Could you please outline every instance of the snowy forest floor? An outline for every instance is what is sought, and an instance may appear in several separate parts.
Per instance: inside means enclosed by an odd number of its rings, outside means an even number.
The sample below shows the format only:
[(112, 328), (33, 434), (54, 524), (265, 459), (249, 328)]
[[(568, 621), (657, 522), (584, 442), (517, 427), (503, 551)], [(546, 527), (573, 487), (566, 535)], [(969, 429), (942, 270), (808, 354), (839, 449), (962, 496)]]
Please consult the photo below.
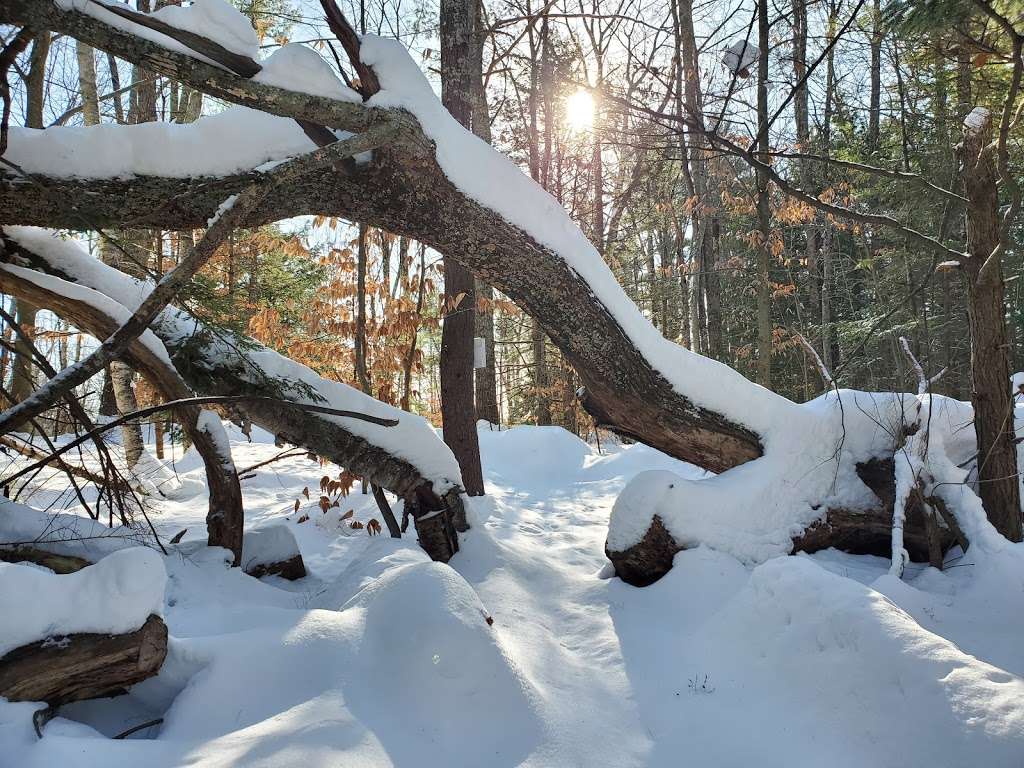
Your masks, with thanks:
[[(193, 546), (205, 537), (202, 465), (190, 454), (179, 463), (179, 498), (157, 503), (153, 522), (167, 538), (187, 526), (184, 544), (165, 559), (168, 576), (164, 614), (172, 639), (163, 672), (123, 697), (68, 706), (37, 741), (29, 720), (35, 705), (0, 702), (0, 764), (7, 766), (320, 766), (916, 766), (1024, 766), (1024, 544), (976, 563), (969, 552), (942, 572), (912, 564), (902, 582), (888, 575), (888, 560), (833, 552), (779, 558), (754, 568), (707, 548), (680, 552), (671, 573), (650, 588), (636, 589), (610, 577), (603, 548), (611, 505), (627, 481), (644, 469), (668, 469), (690, 478), (700, 472), (643, 446), (605, 446), (602, 453), (559, 428), (519, 427), (480, 433), (488, 496), (473, 501), (477, 522), (449, 567), (428, 562), (411, 535), (399, 541), (338, 525), (337, 517), (351, 507), (357, 520), (379, 517), (372, 496), (354, 492), (326, 514), (315, 505), (323, 469), (305, 456), (278, 461), (243, 482), (247, 529), (288, 519), (310, 574), (303, 580), (255, 579), (226, 566), (221, 552)], [(248, 466), (278, 453), (267, 434), (256, 430), (251, 444), (230, 427), (237, 466)], [(106, 737), (160, 715), (165, 722), (117, 742)]]

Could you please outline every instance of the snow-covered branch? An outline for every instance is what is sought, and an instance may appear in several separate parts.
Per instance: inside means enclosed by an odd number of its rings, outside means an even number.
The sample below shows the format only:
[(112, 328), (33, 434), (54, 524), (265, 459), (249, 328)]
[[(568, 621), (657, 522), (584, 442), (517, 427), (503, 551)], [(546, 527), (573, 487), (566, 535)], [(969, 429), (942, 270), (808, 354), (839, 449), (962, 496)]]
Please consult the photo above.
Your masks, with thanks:
[(49, 0), (12, 0), (0, 6), (0, 23), (25, 24), (66, 34), (153, 72), (165, 75), (227, 102), (255, 108), (265, 112), (355, 132), (366, 130), (382, 122), (391, 122), (398, 116), (395, 110), (364, 105), (353, 91), (346, 101), (345, 91), (340, 89), (328, 96), (303, 91), (301, 80), (282, 83), (279, 73), (273, 72), (267, 77), (239, 75), (175, 39), (111, 12), (106, 5), (88, 0), (58, 4)]

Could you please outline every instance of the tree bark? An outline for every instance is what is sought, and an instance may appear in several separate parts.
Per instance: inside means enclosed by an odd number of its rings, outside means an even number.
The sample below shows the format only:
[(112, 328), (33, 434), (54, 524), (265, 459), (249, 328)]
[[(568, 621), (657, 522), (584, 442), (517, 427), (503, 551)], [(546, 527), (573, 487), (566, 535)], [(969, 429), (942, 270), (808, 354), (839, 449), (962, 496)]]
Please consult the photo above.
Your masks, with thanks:
[(82, 111), (84, 123), (88, 126), (100, 124), (99, 102), (96, 82), (95, 55), (94, 49), (87, 44), (76, 41), (76, 55), (79, 77), (79, 85), (83, 104)]
[[(770, 244), (770, 195), (768, 174), (759, 168), (756, 175), (757, 187), (757, 212), (759, 231), (757, 254), (757, 382), (767, 388), (771, 388), (772, 329), (771, 325)], [(757, 87), (758, 143), (759, 160), (766, 165), (769, 161), (768, 87), (769, 25), (767, 0), (758, 0), (759, 53)]]
[[(109, 367), (109, 376), (116, 406), (117, 412), (121, 414), (131, 413), (139, 409), (138, 403), (133, 385), (134, 379), (134, 372), (128, 365), (121, 361), (112, 361)], [(133, 468), (141, 457), (144, 449), (141, 425), (135, 421), (122, 426), (122, 446), (127, 466)]]
[[(466, 492), (470, 495), (483, 495), (484, 491), (476, 417), (473, 358), (474, 326), (476, 307), (475, 281), (471, 272), (458, 262), (446, 257), (444, 261), (445, 305), (440, 358), (441, 400), (444, 438), (459, 462)], [(442, 0), (440, 10), (442, 101), (446, 109), (466, 128), (471, 128), (480, 74), (473, 71), (474, 51), (477, 47), (476, 0)]]
[(988, 518), (1002, 534), (1012, 541), (1022, 541), (1022, 519), (1016, 461), (1013, 400), (1009, 385), (1009, 353), (1005, 315), (1005, 298), (1001, 256), (1002, 252), (996, 162), (992, 148), (992, 116), (987, 110), (978, 107), (966, 117), (961, 153), (961, 171), (967, 203), (967, 236), (969, 257), (963, 260), (962, 267), (967, 283), (969, 326), (971, 342), (971, 394), (978, 445), (978, 470), (980, 493)]

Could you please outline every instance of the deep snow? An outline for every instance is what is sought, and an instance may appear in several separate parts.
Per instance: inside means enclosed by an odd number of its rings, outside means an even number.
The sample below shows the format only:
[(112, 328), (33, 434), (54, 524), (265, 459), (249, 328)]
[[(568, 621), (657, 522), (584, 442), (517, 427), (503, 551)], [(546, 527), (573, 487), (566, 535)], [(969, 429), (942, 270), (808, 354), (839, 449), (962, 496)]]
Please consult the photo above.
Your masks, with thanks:
[[(301, 493), (330, 471), (302, 457), (281, 461), (243, 482), (249, 528), (284, 523), (298, 541), (311, 576), (292, 584), (273, 577), (258, 581), (226, 566), (225, 552), (201, 547), (205, 509), (201, 465), (191, 452), (178, 462), (182, 493), (158, 504), (157, 526), (168, 536), (187, 526), (185, 541), (163, 560), (168, 575), (163, 610), (173, 639), (162, 675), (118, 699), (71, 705), (37, 742), (30, 725), (31, 704), (0, 704), (0, 743), (9, 765), (201, 766), (596, 766), (820, 766), (1019, 766), (1024, 750), (1024, 567), (1022, 546), (1008, 546), (976, 563), (970, 552), (945, 573), (911, 564), (902, 582), (887, 575), (888, 560), (836, 553), (776, 558), (752, 569), (728, 554), (703, 547), (679, 553), (673, 571), (653, 586), (638, 590), (609, 577), (602, 550), (611, 506), (627, 481), (642, 470), (665, 470), (696, 480), (703, 473), (643, 446), (605, 446), (603, 454), (557, 427), (481, 431), (488, 495), (473, 502), (479, 521), (450, 567), (429, 563), (411, 538), (397, 541), (348, 528), (336, 513), (352, 508), (358, 521), (377, 515), (372, 497), (355, 491), (327, 516)], [(252, 464), (278, 451), (259, 429), (251, 445), (229, 427), (237, 465)], [(157, 715), (166, 722), (122, 742), (104, 738)], [(32, 514), (7, 505), (0, 512), (23, 533)], [(112, 538), (100, 552), (132, 543)]]

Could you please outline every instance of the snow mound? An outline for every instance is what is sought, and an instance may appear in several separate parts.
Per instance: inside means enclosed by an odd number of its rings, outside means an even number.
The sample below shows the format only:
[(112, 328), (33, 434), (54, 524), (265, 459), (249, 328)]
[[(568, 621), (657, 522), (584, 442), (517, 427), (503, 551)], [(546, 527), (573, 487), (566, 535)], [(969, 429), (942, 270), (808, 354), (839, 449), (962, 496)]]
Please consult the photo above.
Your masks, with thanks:
[(525, 685), (498, 645), (478, 597), (464, 579), (446, 565), (424, 562), (391, 568), (353, 598), (342, 610), (290, 611), (254, 630), (182, 641), (176, 651), (181, 658), (203, 666), (169, 709), (160, 739), (167, 751), (159, 764), (180, 764), (184, 751), (204, 765), (317, 765), (332, 755), (351, 765), (514, 765), (534, 747), (541, 729)]
[(139, 546), (148, 538), (137, 530), (121, 526), (109, 527), (80, 514), (68, 513), (49, 514), (7, 499), (0, 499), (0, 545), (22, 544), (39, 546), (47, 551), (62, 555), (78, 556), (94, 562), (113, 552)]
[(343, 101), (362, 102), (360, 95), (339, 80), (327, 62), (313, 50), (301, 44), (295, 43), (288, 43), (275, 51), (267, 58), (261, 62), (262, 70), (252, 79), (264, 84), (308, 94)]
[(542, 479), (564, 481), (568, 469), (580, 469), (593, 454), (591, 447), (577, 436), (562, 427), (554, 426), (533, 427), (518, 426), (498, 431), (478, 427), (478, 433), (481, 444), (486, 443), (495, 464), (499, 466), (502, 478), (511, 484), (528, 485)]
[(195, 0), (189, 5), (167, 5), (150, 14), (154, 18), (182, 30), (191, 32), (215, 41), (228, 50), (254, 60), (259, 59), (259, 41), (250, 19), (229, 3), (222, 0)]
[(0, 629), (0, 656), (20, 646), (46, 638), (86, 632), (119, 634), (133, 631), (142, 626), (150, 614), (162, 614), (166, 574), (162, 559), (155, 551), (146, 548), (137, 547), (113, 553), (99, 562), (72, 574), (58, 575), (34, 565), (0, 563), (0, 615), (7, 617)]
[(905, 743), (915, 754), (904, 765), (970, 765), (984, 752), (987, 765), (1012, 765), (1024, 752), (1024, 680), (966, 654), (952, 643), (922, 628), (911, 616), (874, 590), (823, 570), (808, 557), (777, 558), (753, 570), (747, 586), (704, 626), (703, 636), (713, 641), (702, 646), (696, 654), (705, 660), (718, 692), (731, 701), (744, 698), (743, 689), (775, 690), (773, 695), (747, 701), (742, 721), (759, 723), (759, 731), (773, 740), (813, 731), (823, 743), (842, 736), (849, 752), (861, 765), (891, 759), (879, 750), (881, 744)]
[(267, 565), (285, 561), (299, 554), (299, 548), (292, 530), (284, 523), (275, 523), (244, 532), (242, 569), (248, 572), (258, 565)]
[[(355, 688), (365, 694), (363, 719), (384, 723), (392, 710), (388, 701), (402, 701), (402, 716), (407, 726), (451, 754), (449, 758), (466, 765), (489, 763), (507, 765), (537, 736), (538, 724), (528, 702), (526, 683), (497, 643), (493, 629), (487, 624), (488, 612), (470, 585), (450, 566), (433, 562), (422, 562), (391, 569), (348, 602), (343, 611), (360, 611), (364, 623), (357, 652), (365, 670)], [(409, 764), (416, 764), (416, 745), (407, 742), (403, 747)], [(407, 762), (391, 753), (397, 765)], [(458, 718), (440, 715), (459, 712)]]

